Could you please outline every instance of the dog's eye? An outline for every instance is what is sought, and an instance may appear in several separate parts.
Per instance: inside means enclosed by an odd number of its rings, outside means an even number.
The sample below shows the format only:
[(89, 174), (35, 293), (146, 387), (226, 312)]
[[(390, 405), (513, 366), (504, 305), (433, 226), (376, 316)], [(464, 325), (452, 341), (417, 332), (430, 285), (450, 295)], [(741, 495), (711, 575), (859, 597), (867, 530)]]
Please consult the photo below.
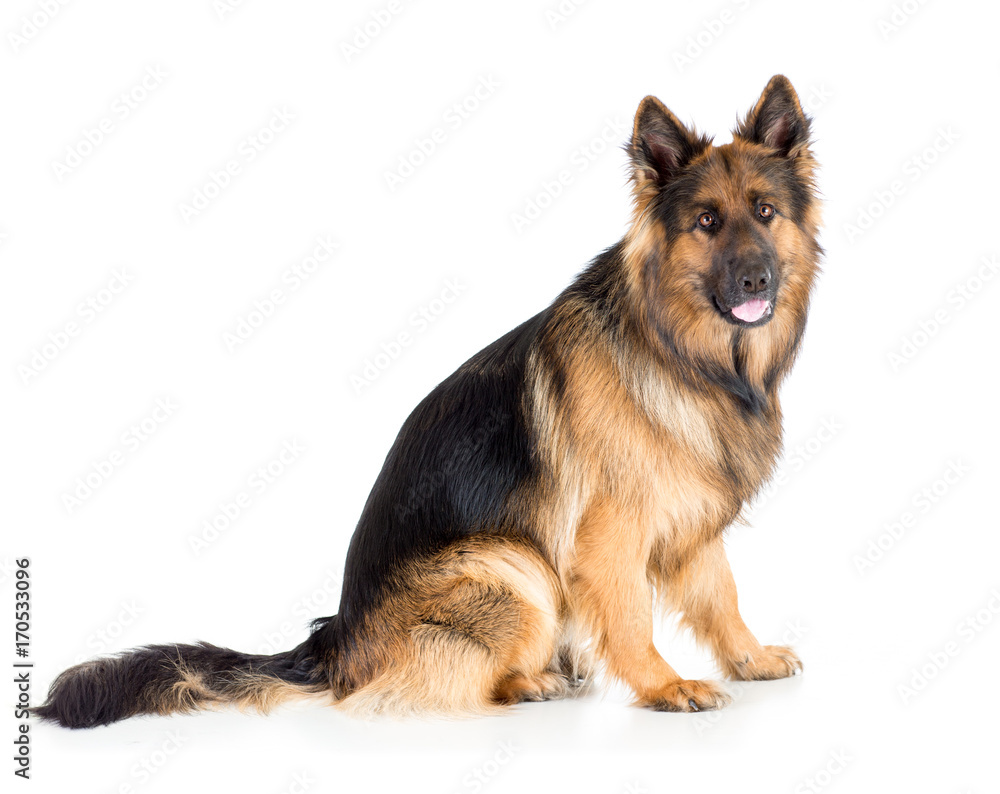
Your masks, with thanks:
[(775, 214), (775, 208), (771, 205), (767, 204), (763, 204), (758, 208), (758, 213), (761, 218), (767, 220), (771, 219)]
[(698, 222), (699, 226), (703, 228), (709, 228), (716, 224), (715, 216), (711, 213), (707, 212), (699, 215)]

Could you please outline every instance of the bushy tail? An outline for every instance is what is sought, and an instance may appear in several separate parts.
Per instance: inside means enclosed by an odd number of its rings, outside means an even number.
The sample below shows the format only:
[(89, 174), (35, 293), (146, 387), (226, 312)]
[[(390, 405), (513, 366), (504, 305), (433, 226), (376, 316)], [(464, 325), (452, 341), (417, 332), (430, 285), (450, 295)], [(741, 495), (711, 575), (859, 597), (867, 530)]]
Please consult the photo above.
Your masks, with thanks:
[(142, 714), (167, 714), (231, 704), (264, 712), (292, 698), (323, 693), (329, 686), (316, 664), (308, 641), (296, 649), (271, 656), (245, 654), (204, 643), (192, 645), (155, 645), (88, 661), (65, 670), (52, 684), (45, 704), (32, 710), (36, 716), (69, 728), (91, 728)]

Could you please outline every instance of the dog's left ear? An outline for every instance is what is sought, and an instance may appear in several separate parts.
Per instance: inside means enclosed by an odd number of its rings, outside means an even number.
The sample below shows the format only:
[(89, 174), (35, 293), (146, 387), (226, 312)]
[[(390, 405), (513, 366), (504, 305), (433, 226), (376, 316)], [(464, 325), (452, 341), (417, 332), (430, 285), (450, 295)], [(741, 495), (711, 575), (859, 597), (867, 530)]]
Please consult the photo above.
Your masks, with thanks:
[(797, 95), (789, 80), (782, 75), (775, 75), (771, 79), (754, 107), (734, 131), (734, 135), (747, 141), (766, 146), (775, 150), (783, 157), (795, 157), (808, 146), (810, 121), (803, 112)]

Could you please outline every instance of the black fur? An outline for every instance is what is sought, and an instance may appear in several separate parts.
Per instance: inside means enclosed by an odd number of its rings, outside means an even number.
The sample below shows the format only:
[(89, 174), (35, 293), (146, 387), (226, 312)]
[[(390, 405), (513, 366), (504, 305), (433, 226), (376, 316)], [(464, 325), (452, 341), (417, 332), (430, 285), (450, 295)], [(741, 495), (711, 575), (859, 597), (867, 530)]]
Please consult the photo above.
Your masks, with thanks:
[[(221, 700), (230, 700), (239, 696), (246, 684), (236, 675), (242, 673), (298, 684), (314, 684), (316, 676), (315, 660), (306, 654), (306, 645), (271, 656), (245, 654), (206, 643), (192, 645), (153, 645), (89, 661), (66, 670), (51, 685), (46, 703), (31, 710), (35, 716), (68, 728), (93, 728), (142, 714), (159, 713), (158, 704), (171, 700), (173, 687), (181, 680), (180, 669), (197, 673), (206, 688)], [(189, 695), (190, 707), (214, 699)]]
[(348, 551), (340, 612), (342, 626), (348, 630), (379, 597), (396, 569), (417, 556), (425, 555), (485, 526), (518, 535), (524, 528), (509, 500), (510, 494), (534, 472), (534, 450), (525, 424), (521, 396), (528, 347), (545, 317), (541, 313), (485, 348), (434, 389), (407, 418), (387, 456), (362, 513)]

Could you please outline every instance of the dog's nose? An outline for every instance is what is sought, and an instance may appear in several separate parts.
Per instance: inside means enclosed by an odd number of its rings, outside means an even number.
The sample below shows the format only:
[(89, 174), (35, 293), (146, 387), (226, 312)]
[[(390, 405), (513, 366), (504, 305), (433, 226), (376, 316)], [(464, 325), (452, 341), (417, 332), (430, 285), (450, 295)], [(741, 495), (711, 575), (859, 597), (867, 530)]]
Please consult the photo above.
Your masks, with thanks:
[(757, 264), (744, 266), (738, 269), (735, 277), (738, 288), (748, 294), (754, 294), (765, 290), (771, 281), (772, 277), (771, 271), (769, 267)]

